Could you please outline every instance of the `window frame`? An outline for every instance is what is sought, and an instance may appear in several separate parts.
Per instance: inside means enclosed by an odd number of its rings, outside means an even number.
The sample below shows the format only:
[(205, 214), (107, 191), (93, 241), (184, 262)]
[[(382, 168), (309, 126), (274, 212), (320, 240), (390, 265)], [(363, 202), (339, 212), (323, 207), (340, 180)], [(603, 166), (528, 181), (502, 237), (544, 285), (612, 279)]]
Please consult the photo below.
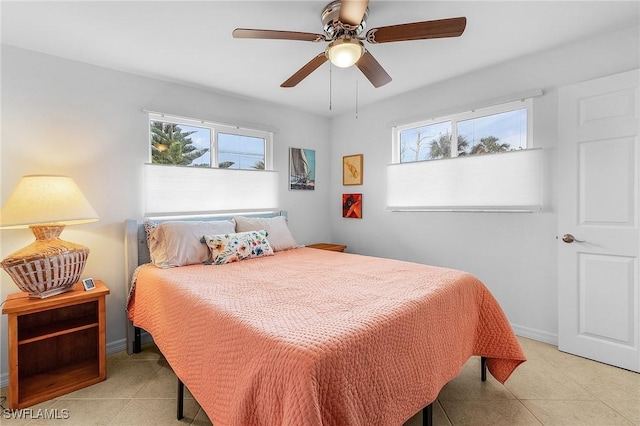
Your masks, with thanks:
[(527, 145), (525, 149), (535, 148), (533, 141), (533, 99), (529, 97), (518, 100), (475, 109), (469, 111), (440, 116), (432, 118), (395, 126), (392, 129), (392, 164), (402, 164), (413, 163), (423, 161), (437, 161), (441, 159), (432, 159), (401, 162), (401, 145), (400, 136), (403, 131), (446, 122), (451, 122), (451, 157), (443, 159), (450, 159), (457, 158), (459, 153), (457, 147), (458, 131), (457, 127), (458, 122), (524, 109), (526, 110), (527, 118), (527, 127), (526, 131)]
[[(219, 163), (218, 156), (219, 152), (218, 143), (218, 133), (220, 133), (264, 139), (264, 157), (265, 170), (273, 170), (273, 132), (264, 130), (251, 129), (233, 125), (218, 123), (210, 121), (194, 119), (150, 112), (148, 119), (149, 149), (148, 163), (152, 163), (151, 137), (150, 130), (152, 121), (172, 123), (175, 124), (209, 129), (211, 133), (210, 150), (210, 164), (209, 168), (218, 168)], [(260, 169), (245, 168), (241, 169), (234, 168), (229, 170), (253, 170), (260, 171)], [(190, 165), (184, 167), (196, 167)]]

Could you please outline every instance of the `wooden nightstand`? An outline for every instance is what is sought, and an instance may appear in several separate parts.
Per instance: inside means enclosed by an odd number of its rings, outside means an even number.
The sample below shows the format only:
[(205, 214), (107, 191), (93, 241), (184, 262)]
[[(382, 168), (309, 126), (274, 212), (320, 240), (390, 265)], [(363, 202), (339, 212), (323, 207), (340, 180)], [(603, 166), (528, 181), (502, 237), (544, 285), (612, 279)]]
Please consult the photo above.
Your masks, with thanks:
[(348, 246), (344, 245), (327, 243), (318, 243), (316, 244), (307, 245), (306, 247), (325, 250), (340, 252), (344, 252)]
[(103, 282), (95, 280), (96, 288), (85, 292), (82, 283), (75, 284), (73, 291), (44, 299), (29, 299), (26, 293), (10, 294), (3, 306), (2, 313), (8, 315), (9, 377), (9, 409), (19, 409), (33, 405), (99, 382), (106, 379), (106, 344), (105, 297), (110, 291)]

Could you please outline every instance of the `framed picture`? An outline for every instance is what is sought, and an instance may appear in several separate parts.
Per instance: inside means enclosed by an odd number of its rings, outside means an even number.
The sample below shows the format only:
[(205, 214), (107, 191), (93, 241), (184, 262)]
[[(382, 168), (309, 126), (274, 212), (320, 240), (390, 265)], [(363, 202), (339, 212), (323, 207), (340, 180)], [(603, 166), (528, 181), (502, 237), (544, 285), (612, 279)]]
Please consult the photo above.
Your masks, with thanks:
[(289, 190), (315, 190), (315, 150), (298, 148), (290, 148), (289, 152), (290, 156), (289, 167)]
[(361, 192), (356, 194), (342, 194), (342, 202), (343, 218), (362, 218), (362, 196)]
[(91, 290), (95, 288), (95, 284), (93, 279), (91, 278), (86, 278), (88, 279), (83, 279), (82, 281), (85, 291)]
[(362, 185), (363, 181), (363, 154), (359, 154), (355, 155), (343, 156), (343, 185)]

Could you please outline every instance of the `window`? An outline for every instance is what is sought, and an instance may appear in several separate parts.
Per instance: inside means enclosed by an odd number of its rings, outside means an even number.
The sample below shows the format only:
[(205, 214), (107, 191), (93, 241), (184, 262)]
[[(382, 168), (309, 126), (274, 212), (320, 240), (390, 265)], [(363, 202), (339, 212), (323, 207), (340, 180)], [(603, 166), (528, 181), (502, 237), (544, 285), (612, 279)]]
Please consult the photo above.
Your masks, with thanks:
[(172, 117), (156, 114), (150, 114), (150, 163), (155, 164), (166, 164), (196, 167), (206, 167), (251, 170), (270, 170), (272, 166), (271, 151), (272, 136), (271, 132), (239, 128), (232, 126), (182, 118)]
[[(191, 215), (197, 216), (233, 212), (273, 211), (278, 209), (278, 173), (273, 171), (272, 152), (272, 132), (263, 131), (155, 113), (149, 113), (150, 139), (149, 163), (144, 165), (144, 201), (145, 217), (165, 217)], [(167, 167), (163, 165), (184, 166), (180, 167)], [(203, 196), (203, 194), (214, 194), (214, 196)]]
[(495, 211), (510, 212), (534, 211), (542, 209), (542, 187), (544, 155), (541, 149), (533, 149), (531, 115), (532, 97), (523, 100), (397, 127), (393, 129), (393, 148), (392, 163), (387, 168), (387, 208), (393, 211)]
[[(523, 100), (481, 109), (397, 127), (394, 130), (394, 163), (405, 163), (428, 160), (434, 160), (474, 155), (512, 151), (530, 147), (531, 122), (530, 115), (532, 102), (530, 98)], [(452, 150), (452, 140), (457, 141)]]
[(218, 166), (222, 168), (253, 169), (265, 169), (265, 139), (260, 137), (250, 136), (239, 134), (224, 133), (220, 132), (218, 135)]

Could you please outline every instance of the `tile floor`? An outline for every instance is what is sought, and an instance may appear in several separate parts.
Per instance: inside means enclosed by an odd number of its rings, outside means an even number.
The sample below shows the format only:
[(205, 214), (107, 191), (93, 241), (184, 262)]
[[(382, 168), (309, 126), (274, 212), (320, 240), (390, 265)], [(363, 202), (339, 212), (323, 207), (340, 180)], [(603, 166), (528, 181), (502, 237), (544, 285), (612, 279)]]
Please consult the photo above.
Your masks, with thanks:
[[(434, 425), (506, 425), (576, 425), (640, 425), (640, 374), (616, 368), (560, 352), (553, 346), (523, 338), (519, 338), (529, 360), (519, 367), (503, 387), (491, 377), (484, 383), (479, 380), (479, 358), (473, 358), (465, 365), (461, 374), (444, 387), (434, 407)], [(0, 414), (1, 425), (44, 425), (53, 424), (65, 426), (78, 425), (211, 425), (210, 420), (187, 391), (184, 408), (185, 418), (181, 421), (175, 420), (176, 378), (155, 346), (151, 344), (145, 346), (141, 354), (130, 356), (123, 352), (108, 356), (108, 377), (106, 381), (33, 407), (34, 411), (41, 408), (67, 410), (70, 418), (55, 420), (36, 419), (26, 420), (8, 419)], [(419, 412), (403, 426), (421, 426), (421, 413)], [(1, 395), (6, 395), (6, 388), (1, 390)]]

